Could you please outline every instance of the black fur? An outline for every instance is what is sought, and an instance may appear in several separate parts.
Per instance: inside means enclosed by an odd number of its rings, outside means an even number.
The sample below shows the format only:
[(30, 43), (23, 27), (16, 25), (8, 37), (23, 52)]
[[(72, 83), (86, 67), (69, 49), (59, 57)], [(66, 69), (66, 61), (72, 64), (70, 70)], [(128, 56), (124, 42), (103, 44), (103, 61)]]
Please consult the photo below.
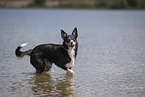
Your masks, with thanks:
[(19, 57), (23, 57), (25, 55), (30, 55), (32, 50), (33, 49), (27, 50), (29, 51), (22, 52), (19, 50), (23, 47), (19, 46), (18, 46), (15, 52), (16, 56)]
[[(78, 47), (77, 36), (78, 36), (77, 32), (77, 28), (75, 28), (72, 33), (72, 35), (68, 35), (62, 30), (61, 29), (61, 34), (62, 38), (64, 41), (62, 45), (58, 44), (44, 44), (36, 46), (32, 51), (30, 48), (30, 50), (23, 52), (19, 50), (23, 47), (19, 46), (18, 46), (15, 52), (16, 56), (19, 57), (23, 57), (25, 55), (29, 55), (30, 57), (30, 62), (35, 68), (37, 73), (42, 73), (45, 69), (45, 71), (49, 71), (51, 69), (52, 65), (52, 63), (54, 63), (59, 67), (65, 70), (67, 70), (66, 64), (71, 62), (71, 58), (70, 58), (68, 50), (70, 46), (74, 47), (72, 46), (74, 45), (69, 45), (67, 44), (71, 44), (73, 43), (69, 43), (71, 39), (72, 40), (75, 42), (74, 50), (75, 52), (74, 56), (76, 59)], [(70, 69), (73, 67), (68, 68)]]

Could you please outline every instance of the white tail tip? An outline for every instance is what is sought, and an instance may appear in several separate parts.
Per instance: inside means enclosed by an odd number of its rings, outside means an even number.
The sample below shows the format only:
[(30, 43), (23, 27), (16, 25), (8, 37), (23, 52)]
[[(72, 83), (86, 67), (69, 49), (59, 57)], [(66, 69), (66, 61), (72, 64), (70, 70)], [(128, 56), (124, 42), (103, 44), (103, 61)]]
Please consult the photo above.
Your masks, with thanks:
[(19, 46), (22, 47), (23, 47), (27, 45), (27, 43), (24, 43)]

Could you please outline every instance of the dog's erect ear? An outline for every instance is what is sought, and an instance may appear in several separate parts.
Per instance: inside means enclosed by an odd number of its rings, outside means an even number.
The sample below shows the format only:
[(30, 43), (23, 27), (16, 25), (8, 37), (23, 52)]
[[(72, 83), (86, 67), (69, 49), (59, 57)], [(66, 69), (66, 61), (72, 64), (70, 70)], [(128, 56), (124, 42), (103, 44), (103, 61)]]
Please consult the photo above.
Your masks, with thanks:
[(61, 31), (61, 36), (63, 40), (67, 35), (67, 33), (62, 30)]
[(77, 28), (74, 28), (73, 33), (72, 31), (72, 35), (74, 35), (77, 40), (78, 35)]

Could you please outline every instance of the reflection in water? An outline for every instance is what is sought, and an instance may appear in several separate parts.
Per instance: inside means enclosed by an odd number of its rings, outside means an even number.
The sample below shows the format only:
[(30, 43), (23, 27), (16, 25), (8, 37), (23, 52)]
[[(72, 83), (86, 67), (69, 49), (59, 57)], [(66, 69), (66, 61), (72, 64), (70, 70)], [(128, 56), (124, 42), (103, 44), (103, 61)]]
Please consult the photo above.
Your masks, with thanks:
[(74, 96), (74, 88), (72, 87), (73, 77), (67, 75), (61, 76), (60, 76), (57, 78), (52, 78), (50, 74), (40, 74), (42, 75), (37, 75), (32, 78), (33, 79), (34, 77), (34, 85), (32, 87), (33, 92), (34, 90), (34, 95), (41, 96), (57, 96), (70, 97)]

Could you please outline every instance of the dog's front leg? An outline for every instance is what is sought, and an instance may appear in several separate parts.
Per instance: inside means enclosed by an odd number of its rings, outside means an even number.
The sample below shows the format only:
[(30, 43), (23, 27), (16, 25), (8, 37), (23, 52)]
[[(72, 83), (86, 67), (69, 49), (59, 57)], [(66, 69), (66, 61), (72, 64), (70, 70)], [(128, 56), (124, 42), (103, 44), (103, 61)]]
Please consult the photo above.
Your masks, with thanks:
[(74, 71), (70, 69), (72, 68), (67, 64), (66, 65), (62, 65), (61, 68), (67, 71), (67, 74), (74, 75)]
[(67, 74), (69, 74), (74, 75), (74, 71), (70, 69), (67, 69)]

